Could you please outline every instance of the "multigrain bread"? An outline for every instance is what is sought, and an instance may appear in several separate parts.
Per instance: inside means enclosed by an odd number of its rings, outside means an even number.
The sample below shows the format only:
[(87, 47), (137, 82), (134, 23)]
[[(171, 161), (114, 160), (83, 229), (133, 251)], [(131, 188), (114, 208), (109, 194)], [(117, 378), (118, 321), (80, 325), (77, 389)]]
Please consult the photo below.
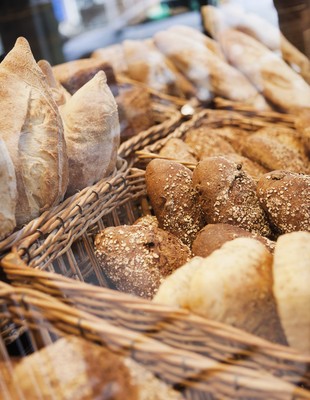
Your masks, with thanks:
[(257, 182), (264, 174), (268, 172), (268, 170), (261, 165), (254, 161), (248, 158), (236, 153), (230, 153), (224, 155), (225, 158), (239, 165), (241, 165), (243, 170)]
[(297, 231), (310, 231), (310, 176), (286, 171), (273, 171), (264, 175), (259, 181), (257, 185), (257, 195), (262, 208), (264, 209), (275, 231), (281, 234)]
[(10, 234), (14, 229), (16, 225), (15, 214), (17, 195), (16, 178), (15, 173), (14, 166), (8, 151), (4, 142), (1, 138), (0, 140), (0, 240), (1, 240)]
[(287, 112), (297, 107), (309, 107), (310, 101), (310, 87), (293, 69), (289, 67), (281, 57), (271, 51), (265, 46), (253, 38), (243, 33), (233, 29), (225, 29), (219, 35), (219, 41), (228, 62), (234, 66), (245, 75), (265, 98), (280, 109)]
[(209, 157), (199, 162), (193, 173), (193, 186), (198, 193), (200, 205), (207, 223), (226, 223), (238, 226), (250, 232), (255, 232), (268, 237), (271, 233), (268, 221), (264, 211), (260, 206), (256, 192), (256, 183), (242, 168), (242, 164), (237, 164), (221, 156), (217, 157)]
[(193, 154), (193, 150), (181, 139), (177, 138), (169, 138), (165, 143), (159, 152), (159, 155), (165, 158), (169, 159), (173, 159), (177, 161), (180, 161), (195, 165), (198, 161)]
[(273, 276), (274, 282), (273, 289), (278, 311), (289, 345), (299, 350), (304, 353), (310, 354), (310, 314), (309, 310), (310, 298), (309, 281), (310, 283), (310, 233), (300, 231), (280, 236), (277, 241), (274, 255), (273, 268)]
[(16, 207), (16, 222), (18, 226), (28, 222), (39, 215), (43, 211), (57, 204), (63, 199), (68, 183), (68, 162), (62, 122), (57, 106), (43, 74), (33, 57), (27, 40), (21, 37), (18, 38), (14, 47), (0, 64), (0, 102), (2, 113), (0, 124), (0, 136), (6, 145), (15, 168), (18, 195)]
[(69, 181), (67, 195), (71, 195), (77, 191), (93, 184), (103, 178), (108, 176), (115, 168), (117, 157), (117, 152), (120, 141), (120, 129), (116, 102), (107, 84), (105, 73), (101, 71), (88, 82), (71, 97), (61, 109), (61, 113), (64, 124), (64, 130), (69, 161)]
[(308, 108), (307, 108), (295, 110), (295, 116), (296, 114), (295, 123), (295, 127), (301, 134), (301, 139), (304, 144), (307, 154), (307, 155), (310, 160), (310, 107)]
[(218, 223), (219, 224), (209, 224), (204, 227), (198, 234), (192, 245), (192, 252), (193, 256), (207, 257), (214, 251), (220, 248), (225, 243), (240, 237), (246, 237), (255, 239), (259, 241), (265, 245), (268, 250), (272, 253), (274, 250), (275, 244), (276, 243), (256, 233), (253, 233), (234, 225)]
[(184, 264), (190, 258), (190, 249), (172, 234), (159, 228), (154, 224), (147, 225), (141, 222), (134, 225), (126, 225), (115, 227), (108, 227), (96, 235), (94, 243), (95, 249), (95, 255), (101, 268), (112, 283), (118, 290), (144, 298), (151, 299), (157, 291), (160, 284), (165, 277), (169, 275), (177, 268)]
[(273, 281), (272, 276), (272, 256), (263, 244), (253, 238), (237, 238), (224, 244), (220, 249), (216, 250), (207, 258), (195, 257), (182, 267), (177, 270), (163, 282), (153, 300), (155, 302), (181, 306), (195, 313), (212, 320), (216, 320), (244, 330), (274, 342), (286, 344), (286, 340), (278, 316), (272, 290)]
[(310, 173), (310, 163), (306, 153), (306, 149), (297, 132), (294, 130), (282, 127), (269, 127), (260, 130), (254, 133), (245, 139), (242, 146), (242, 154), (259, 164), (269, 171), (282, 169), (302, 173)]
[(172, 233), (190, 247), (197, 234), (205, 224), (205, 222), (198, 204), (196, 194), (192, 186), (192, 173), (189, 169), (178, 162), (158, 159), (154, 159), (148, 165), (146, 169), (145, 177), (147, 193), (149, 197), (151, 205), (158, 220), (160, 227)]
[(202, 101), (209, 101), (216, 95), (236, 101), (244, 102), (250, 104), (259, 109), (268, 109), (269, 107), (263, 98), (243, 74), (222, 60), (203, 44), (183, 35), (172, 31), (169, 30), (158, 32), (154, 36), (154, 41), (156, 45), (163, 54), (170, 59), (177, 68), (195, 87), (197, 98)]

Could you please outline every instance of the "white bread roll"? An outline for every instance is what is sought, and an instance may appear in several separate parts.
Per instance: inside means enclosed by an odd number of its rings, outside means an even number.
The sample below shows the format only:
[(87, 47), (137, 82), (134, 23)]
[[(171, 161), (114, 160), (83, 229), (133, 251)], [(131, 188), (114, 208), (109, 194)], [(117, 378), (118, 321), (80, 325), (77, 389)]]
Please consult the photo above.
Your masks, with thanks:
[(298, 74), (285, 63), (281, 57), (271, 51), (265, 46), (253, 38), (243, 33), (233, 29), (227, 29), (220, 33), (219, 40), (225, 55), (229, 62), (245, 75), (265, 98), (284, 111), (289, 111), (295, 108), (309, 107), (310, 101), (310, 87)]
[(207, 101), (216, 95), (232, 100), (250, 104), (259, 109), (267, 109), (269, 108), (264, 99), (257, 91), (247, 78), (234, 68), (222, 60), (203, 44), (183, 35), (172, 31), (168, 30), (159, 32), (154, 35), (154, 42), (161, 52), (172, 61), (179, 71), (183, 73), (194, 86), (196, 90), (196, 96), (202, 101)]
[(310, 253), (310, 233), (299, 231), (280, 236), (276, 244), (274, 255), (273, 270), (274, 284), (273, 289), (281, 322), (287, 338), (289, 345), (305, 353), (310, 353)]
[(224, 244), (220, 249), (216, 250), (207, 258), (196, 257), (177, 270), (163, 282), (153, 301), (162, 302), (171, 305), (179, 305), (209, 319), (219, 321), (247, 331), (274, 342), (285, 344), (286, 340), (278, 317), (272, 291), (272, 256), (261, 242), (250, 238), (238, 238)]
[(5, 143), (0, 138), (0, 240), (1, 240), (10, 234), (14, 229), (16, 225), (15, 214), (17, 195), (16, 179), (14, 167), (10, 156), (7, 150)]
[(61, 201), (67, 188), (68, 178), (68, 163), (62, 123), (57, 106), (42, 72), (33, 57), (28, 42), (23, 37), (18, 38), (14, 47), (0, 64), (0, 104), (2, 112), (0, 123), (0, 136), (6, 144), (15, 168), (17, 183), (18, 197), (16, 211), (16, 220), (18, 226), (38, 216), (40, 212), (57, 204)]
[(67, 195), (71, 195), (75, 192), (93, 184), (103, 178), (108, 176), (115, 168), (117, 157), (117, 152), (120, 140), (120, 127), (118, 117), (117, 105), (112, 93), (107, 84), (105, 72), (99, 71), (94, 77), (77, 91), (61, 108), (61, 114), (63, 119), (64, 125), (65, 136), (69, 161), (69, 181)]

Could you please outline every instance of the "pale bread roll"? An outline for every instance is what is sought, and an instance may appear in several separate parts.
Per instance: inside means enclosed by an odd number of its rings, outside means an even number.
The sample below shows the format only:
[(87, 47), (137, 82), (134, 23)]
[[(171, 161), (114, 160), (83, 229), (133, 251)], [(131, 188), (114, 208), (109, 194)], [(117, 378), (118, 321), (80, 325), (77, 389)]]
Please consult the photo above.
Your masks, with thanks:
[(0, 240), (1, 240), (10, 234), (14, 229), (16, 225), (15, 214), (17, 195), (16, 179), (14, 167), (10, 156), (5, 144), (1, 138), (0, 141)]
[(196, 257), (180, 268), (164, 281), (158, 291), (154, 301), (173, 305), (177, 303), (193, 312), (209, 319), (219, 321), (257, 335), (274, 342), (286, 344), (286, 340), (278, 317), (272, 291), (272, 256), (262, 243), (254, 239), (248, 238), (238, 238), (224, 244), (220, 249), (216, 250), (207, 258)]
[(276, 244), (274, 256), (273, 269), (274, 284), (273, 289), (281, 322), (287, 338), (289, 345), (299, 350), (304, 353), (310, 353), (310, 291), (309, 287), (310, 277), (310, 233), (300, 231), (280, 236)]
[(300, 107), (308, 107), (310, 103), (310, 88), (308, 84), (276, 54), (271, 51), (255, 39), (243, 33), (233, 29), (228, 29), (221, 32), (219, 40), (225, 55), (229, 62), (245, 75), (266, 99), (284, 111), (288, 112), (292, 109)]
[(106, 77), (104, 71), (99, 71), (95, 76), (73, 95), (61, 109), (61, 114), (63, 119), (64, 125), (65, 136), (69, 161), (69, 181), (67, 194), (70, 195), (79, 190), (91, 185), (110, 174), (115, 167), (117, 158), (117, 152), (120, 140), (120, 129), (116, 102), (106, 82)]
[(111, 64), (116, 75), (126, 75), (128, 71), (128, 67), (125, 59), (124, 50), (122, 44), (113, 44), (115, 45), (108, 46), (104, 48), (100, 48), (94, 51), (91, 55), (91, 57), (102, 61)]
[(195, 41), (181, 34), (169, 30), (159, 32), (154, 35), (154, 42), (161, 52), (173, 62), (180, 72), (182, 72), (194, 86), (196, 90), (196, 96), (202, 101), (209, 101), (216, 95), (236, 101), (244, 102), (250, 104), (259, 109), (267, 109), (269, 108), (264, 99), (243, 74), (222, 60), (201, 43)]
[(0, 64), (0, 102), (2, 113), (0, 124), (0, 136), (5, 142), (15, 168), (18, 196), (16, 211), (16, 222), (18, 226), (27, 222), (36, 217), (43, 211), (57, 204), (62, 200), (67, 187), (68, 179), (68, 163), (62, 123), (57, 105), (42, 73), (33, 57), (28, 42), (23, 37), (18, 38), (14, 47)]

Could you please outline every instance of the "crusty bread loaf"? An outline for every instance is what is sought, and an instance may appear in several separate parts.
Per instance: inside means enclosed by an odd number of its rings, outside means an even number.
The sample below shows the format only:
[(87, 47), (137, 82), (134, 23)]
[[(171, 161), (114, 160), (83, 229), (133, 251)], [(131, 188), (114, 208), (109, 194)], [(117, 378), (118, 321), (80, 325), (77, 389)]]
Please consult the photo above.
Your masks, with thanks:
[(172, 161), (158, 159), (154, 159), (148, 165), (146, 169), (145, 177), (147, 192), (154, 212), (159, 222), (160, 227), (174, 234), (186, 244), (190, 246), (198, 233), (205, 223), (199, 206), (197, 201), (197, 197), (192, 187), (192, 172), (184, 166), (176, 162)]
[(251, 232), (255, 232), (268, 237), (271, 233), (267, 218), (263, 210), (260, 206), (256, 192), (256, 182), (248, 175), (243, 170), (241, 165), (228, 160), (224, 157), (211, 157), (199, 162), (193, 173), (193, 184), (199, 195), (199, 202), (202, 208), (207, 223), (226, 223), (238, 226)]
[(67, 187), (68, 179), (68, 163), (62, 123), (57, 106), (42, 72), (33, 57), (28, 42), (23, 37), (18, 38), (14, 47), (7, 55), (0, 65), (0, 102), (2, 113), (0, 124), (0, 135), (6, 145), (15, 168), (18, 196), (16, 210), (16, 221), (18, 226), (25, 223), (38, 216), (41, 211), (59, 203), (63, 197)]
[(106, 77), (103, 71), (99, 71), (97, 75), (88, 82), (71, 97), (61, 109), (61, 114), (63, 119), (65, 136), (69, 161), (69, 181), (67, 194), (70, 195), (77, 191), (93, 184), (103, 178), (108, 176), (115, 168), (117, 157), (117, 152), (120, 140), (120, 129), (116, 102), (106, 82)]
[(309, 108), (307, 108), (295, 110), (296, 117), (295, 120), (295, 126), (297, 130), (301, 133), (301, 139), (304, 144), (307, 154), (307, 155), (310, 160), (310, 105)]
[(310, 176), (286, 171), (273, 171), (264, 175), (259, 181), (257, 185), (257, 192), (259, 200), (275, 230), (279, 233), (287, 233), (297, 231), (310, 231)]
[[(182, 267), (177, 270), (162, 283), (153, 301), (176, 305), (176, 298), (180, 305), (211, 320), (216, 320), (240, 328), (274, 342), (285, 344), (286, 340), (277, 314), (276, 307), (272, 291), (272, 256), (263, 244), (253, 238), (237, 238), (224, 244), (220, 249), (216, 250), (207, 258), (195, 257)], [(185, 289), (181, 290), (182, 284)]]
[(302, 231), (281, 235), (277, 241), (274, 255), (273, 270), (273, 274), (274, 284), (273, 289), (281, 322), (283, 327), (289, 344), (304, 353), (310, 354), (310, 314), (309, 310), (310, 298), (309, 284), (310, 280), (310, 233)]
[(117, 75), (126, 75), (128, 71), (128, 67), (125, 59), (124, 50), (122, 44), (114, 44), (104, 48), (100, 48), (94, 51), (91, 55), (92, 58), (96, 59), (108, 64), (112, 65), (114, 73)]
[(269, 108), (264, 99), (257, 91), (247, 78), (234, 68), (222, 60), (201, 43), (195, 41), (178, 33), (168, 30), (159, 32), (154, 35), (154, 42), (161, 52), (166, 55), (194, 86), (196, 90), (196, 96), (202, 101), (208, 101), (216, 95), (236, 101), (244, 102), (250, 104), (259, 109), (265, 109)]
[(10, 234), (14, 229), (16, 225), (15, 214), (17, 195), (16, 179), (14, 167), (10, 156), (5, 144), (1, 138), (0, 141), (0, 240), (1, 240)]
[(151, 299), (154, 295), (163, 279), (170, 274), (177, 268), (184, 264), (190, 258), (190, 249), (175, 236), (170, 233), (159, 228), (153, 224), (139, 223), (131, 226), (127, 225), (112, 227), (108, 227), (95, 236), (95, 254), (100, 266), (106, 275), (116, 288), (121, 291), (145, 298)]
[(219, 38), (222, 48), (229, 62), (241, 71), (255, 86), (259, 92), (263, 94), (265, 98), (282, 110), (287, 112), (296, 107), (308, 107), (310, 103), (310, 88), (308, 84), (276, 54), (253, 38), (243, 33), (233, 29), (228, 29), (221, 32)]
[(169, 138), (160, 150), (159, 155), (168, 159), (173, 159), (177, 161), (187, 162), (188, 163), (192, 164), (196, 164), (198, 160), (194, 157), (193, 152), (193, 151), (182, 139), (176, 138)]
[(192, 250), (193, 256), (207, 257), (214, 251), (220, 248), (225, 243), (231, 240), (241, 237), (246, 237), (255, 239), (263, 243), (270, 252), (273, 252), (275, 244), (274, 242), (256, 233), (253, 233), (234, 225), (218, 223), (219, 224), (209, 224), (204, 227), (198, 234), (192, 245)]
[(310, 164), (306, 153), (306, 149), (302, 141), (296, 131), (282, 127), (269, 127), (260, 130), (254, 133), (244, 140), (242, 147), (242, 154), (261, 165), (269, 171), (281, 169), (302, 173), (310, 173)]
[(261, 165), (254, 161), (248, 158), (236, 153), (231, 153), (229, 154), (225, 154), (224, 157), (229, 160), (239, 165), (241, 165), (243, 170), (257, 182), (264, 174), (268, 172), (268, 170)]

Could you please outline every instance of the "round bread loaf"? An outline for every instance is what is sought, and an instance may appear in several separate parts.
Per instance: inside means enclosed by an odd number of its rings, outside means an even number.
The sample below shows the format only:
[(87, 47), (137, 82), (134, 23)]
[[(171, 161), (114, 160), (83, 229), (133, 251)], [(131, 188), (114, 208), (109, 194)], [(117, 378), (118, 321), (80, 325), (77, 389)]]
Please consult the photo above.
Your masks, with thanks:
[(197, 164), (198, 160), (194, 157), (192, 149), (182, 140), (178, 138), (170, 138), (161, 149), (159, 152), (159, 155), (166, 158), (171, 158), (177, 161), (188, 162), (186, 163)]
[(199, 195), (199, 202), (202, 208), (207, 223), (225, 223), (238, 226), (250, 232), (255, 232), (268, 237), (271, 233), (267, 218), (259, 203), (256, 192), (256, 185), (253, 179), (243, 171), (241, 163), (240, 165), (228, 160), (224, 157), (211, 157), (199, 162), (193, 173), (193, 184)]
[(147, 192), (155, 214), (159, 222), (159, 226), (167, 231), (172, 233), (180, 239), (190, 247), (197, 234), (205, 224), (202, 215), (197, 199), (196, 194), (192, 187), (192, 172), (183, 165), (173, 161), (154, 159), (147, 165), (145, 177)]
[(297, 231), (310, 231), (310, 176), (286, 171), (272, 171), (261, 178), (258, 183), (257, 188), (257, 192), (260, 204), (266, 212), (272, 225), (278, 233), (287, 233)]
[(146, 298), (151, 299), (154, 295), (163, 279), (187, 261), (190, 256), (190, 249), (176, 237), (170, 233), (158, 228), (152, 224), (148, 226), (142, 222), (131, 226), (127, 225), (115, 227), (109, 227), (100, 232), (95, 239), (95, 254), (100, 266), (110, 280), (118, 290)]
[(246, 157), (240, 155), (236, 153), (232, 153), (230, 154), (226, 154), (225, 157), (227, 159), (241, 165), (243, 170), (257, 182), (260, 178), (262, 176), (266, 173), (269, 172), (264, 167)]
[(309, 288), (310, 276), (310, 233), (302, 231), (281, 235), (276, 243), (273, 266), (273, 272), (274, 284), (273, 288), (279, 315), (289, 344), (302, 352), (310, 354), (310, 292)]
[(210, 255), (213, 251), (218, 249), (225, 243), (240, 237), (247, 237), (255, 239), (263, 243), (270, 252), (273, 252), (275, 244), (274, 242), (256, 233), (249, 232), (237, 226), (226, 224), (219, 223), (217, 224), (210, 224), (204, 227), (198, 234), (192, 245), (192, 250), (193, 256), (197, 256), (206, 257)]

